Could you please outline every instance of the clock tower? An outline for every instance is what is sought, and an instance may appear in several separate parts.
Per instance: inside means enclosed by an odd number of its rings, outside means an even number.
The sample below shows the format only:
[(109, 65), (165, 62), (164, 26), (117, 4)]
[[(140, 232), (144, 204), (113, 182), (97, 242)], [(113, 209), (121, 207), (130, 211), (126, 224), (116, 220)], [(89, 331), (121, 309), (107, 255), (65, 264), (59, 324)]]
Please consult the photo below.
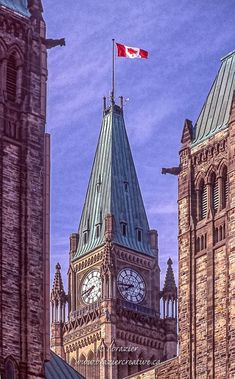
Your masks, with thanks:
[[(176, 356), (177, 337), (176, 332), (176, 286), (173, 278), (170, 285), (164, 283), (169, 292), (160, 291), (160, 271), (158, 261), (158, 231), (150, 230), (125, 127), (122, 107), (113, 103), (107, 107), (105, 102), (102, 125), (78, 232), (70, 236), (70, 262), (68, 274), (68, 295), (56, 299), (52, 295), (52, 307), (54, 314), (52, 325), (52, 349), (58, 352), (60, 347), (67, 361), (88, 379), (119, 379), (142, 370), (157, 362)], [(160, 319), (160, 299), (163, 295), (167, 310), (164, 318)], [(64, 320), (63, 311), (66, 301), (68, 301), (68, 321)]]

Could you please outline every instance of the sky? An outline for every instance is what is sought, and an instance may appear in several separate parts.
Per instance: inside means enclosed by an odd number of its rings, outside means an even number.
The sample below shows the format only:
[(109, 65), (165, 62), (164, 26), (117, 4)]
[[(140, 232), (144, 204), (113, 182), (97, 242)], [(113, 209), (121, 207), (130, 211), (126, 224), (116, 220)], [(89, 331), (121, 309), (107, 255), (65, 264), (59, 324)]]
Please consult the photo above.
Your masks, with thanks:
[(161, 168), (179, 165), (179, 156), (180, 142), (184, 120), (188, 118), (195, 123), (220, 65), (220, 58), (235, 49), (234, 28), (235, 0), (177, 0), (111, 0), (61, 1), (43, 0), (44, 16), (47, 26), (47, 38), (65, 38), (67, 46), (54, 48), (48, 51), (48, 71), (47, 130), (51, 135), (51, 279), (53, 279), (56, 263), (60, 261), (65, 286), (66, 288), (69, 252), (69, 234), (77, 232), (102, 118), (102, 98), (109, 95), (111, 88), (112, 39), (129, 46), (139, 47), (149, 51), (149, 60), (116, 58), (116, 97), (121, 96), (129, 100), (125, 102), (124, 113), (125, 121), (137, 173), (151, 229), (157, 229), (159, 234), (159, 260), (163, 284), (165, 274), (167, 258), (172, 257), (177, 278), (178, 259), (177, 180), (176, 176), (161, 174)]

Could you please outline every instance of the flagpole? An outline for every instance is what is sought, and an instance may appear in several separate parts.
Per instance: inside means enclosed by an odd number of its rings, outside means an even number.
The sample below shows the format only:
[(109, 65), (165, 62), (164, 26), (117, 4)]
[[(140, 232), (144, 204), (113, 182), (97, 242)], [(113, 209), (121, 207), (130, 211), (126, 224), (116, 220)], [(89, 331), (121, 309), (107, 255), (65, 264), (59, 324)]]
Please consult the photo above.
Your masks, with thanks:
[(112, 83), (111, 100), (111, 104), (114, 105), (115, 103), (115, 39), (112, 39), (113, 44), (112, 51)]

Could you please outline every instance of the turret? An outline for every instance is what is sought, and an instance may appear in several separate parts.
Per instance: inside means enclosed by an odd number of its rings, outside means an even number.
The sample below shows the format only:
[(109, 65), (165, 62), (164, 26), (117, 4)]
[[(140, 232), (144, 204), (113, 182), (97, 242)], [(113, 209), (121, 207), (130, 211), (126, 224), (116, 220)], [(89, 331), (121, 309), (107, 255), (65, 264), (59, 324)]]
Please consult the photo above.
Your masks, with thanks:
[(53, 287), (51, 293), (51, 314), (52, 318), (51, 323), (51, 349), (57, 354), (63, 358), (65, 358), (65, 354), (63, 346), (63, 328), (65, 320), (65, 312), (67, 297), (65, 293), (62, 279), (61, 274), (61, 267), (59, 263), (56, 264), (56, 270), (54, 278)]
[(173, 262), (172, 261), (170, 257), (167, 262), (167, 266), (168, 264), (166, 275), (164, 287), (162, 291), (163, 307), (163, 317), (166, 318), (177, 318), (177, 287), (176, 287), (174, 275), (172, 267)]
[(177, 355), (177, 289), (176, 285), (173, 271), (172, 266), (173, 263), (170, 257), (167, 262), (167, 269), (164, 286), (161, 295), (163, 302), (163, 315), (166, 333), (165, 343), (164, 350), (164, 359), (171, 359)]

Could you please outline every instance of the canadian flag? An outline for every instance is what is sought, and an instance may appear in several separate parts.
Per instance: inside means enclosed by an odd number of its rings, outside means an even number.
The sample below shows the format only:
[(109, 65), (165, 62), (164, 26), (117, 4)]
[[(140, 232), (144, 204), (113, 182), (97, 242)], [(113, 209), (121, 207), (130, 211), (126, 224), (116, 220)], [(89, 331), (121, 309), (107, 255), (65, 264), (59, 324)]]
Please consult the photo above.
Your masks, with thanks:
[(134, 47), (128, 47), (128, 46), (117, 43), (116, 42), (118, 57), (120, 57), (135, 58), (143, 58), (147, 59), (148, 57), (148, 52), (142, 49)]

